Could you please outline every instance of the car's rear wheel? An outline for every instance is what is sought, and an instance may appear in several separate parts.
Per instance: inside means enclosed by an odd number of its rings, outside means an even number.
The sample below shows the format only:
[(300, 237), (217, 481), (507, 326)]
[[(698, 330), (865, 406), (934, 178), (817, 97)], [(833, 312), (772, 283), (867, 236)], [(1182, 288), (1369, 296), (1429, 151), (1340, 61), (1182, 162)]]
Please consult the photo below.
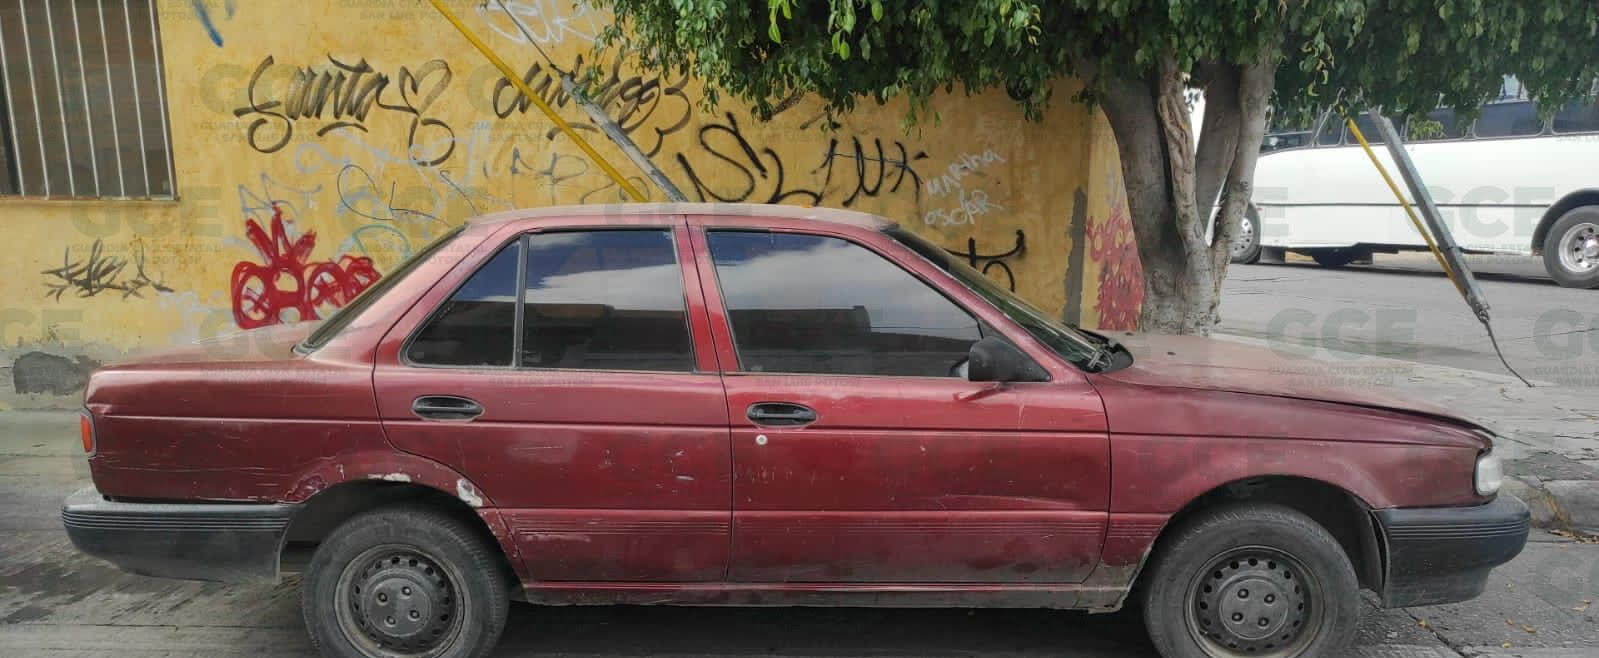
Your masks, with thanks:
[(1561, 216), (1550, 228), (1546, 235), (1542, 250), (1546, 270), (1554, 280), (1562, 286), (1576, 288), (1599, 288), (1599, 206), (1587, 206), (1574, 209)]
[(356, 517), (339, 526), (318, 547), (306, 571), (302, 589), (304, 619), (313, 644), (324, 656), (374, 658), (461, 658), (485, 656), (493, 649), (508, 616), (508, 579), (493, 548), (462, 522), (434, 510), (414, 506), (379, 509)]
[(1162, 547), (1145, 579), (1143, 608), (1147, 629), (1157, 649), (1167, 658), (1229, 658), (1251, 656), (1276, 658), (1337, 656), (1350, 641), (1359, 622), (1358, 583), (1354, 569), (1339, 543), (1327, 530), (1302, 513), (1277, 505), (1240, 504), (1201, 513), (1173, 531)]

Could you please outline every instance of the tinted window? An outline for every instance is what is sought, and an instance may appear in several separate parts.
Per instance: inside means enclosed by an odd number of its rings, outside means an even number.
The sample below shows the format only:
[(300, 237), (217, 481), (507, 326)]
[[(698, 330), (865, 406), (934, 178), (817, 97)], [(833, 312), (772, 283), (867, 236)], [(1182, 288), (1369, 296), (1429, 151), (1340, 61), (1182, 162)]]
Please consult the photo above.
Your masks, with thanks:
[(1540, 133), (1542, 129), (1542, 122), (1538, 119), (1534, 104), (1529, 101), (1514, 101), (1516, 102), (1495, 103), (1484, 106), (1480, 118), (1476, 121), (1474, 133), (1479, 137), (1499, 137), (1533, 135)]
[(686, 317), (682, 276), (669, 230), (625, 230), (533, 234), (528, 239), (521, 365), (527, 367), (585, 369), (687, 371), (695, 369)]
[(1467, 125), (1458, 118), (1453, 109), (1442, 108), (1430, 112), (1425, 119), (1418, 119), (1411, 122), (1406, 139), (1410, 141), (1429, 141), (1434, 140), (1457, 139), (1466, 136)]
[(1569, 104), (1553, 117), (1553, 130), (1558, 133), (1591, 132), (1599, 131), (1599, 97), (1592, 97)]
[[(1355, 117), (1355, 122), (1361, 134), (1365, 139), (1367, 143), (1372, 145), (1384, 143), (1383, 136), (1369, 114), (1362, 112)], [(1346, 138), (1349, 144), (1359, 144), (1359, 141), (1351, 131)]]
[(519, 246), (514, 243), (503, 248), (467, 280), (434, 315), (412, 341), (407, 352), (408, 359), (414, 363), (430, 365), (473, 366), (509, 366), (512, 362), (516, 291), (516, 274)]
[(1287, 149), (1303, 147), (1309, 145), (1310, 136), (1309, 132), (1270, 133), (1264, 137), (1261, 151), (1263, 153)]
[(1316, 144), (1324, 146), (1331, 146), (1340, 144), (1343, 132), (1343, 119), (1335, 115), (1329, 115), (1325, 119), (1317, 136)]
[(970, 346), (981, 337), (976, 320), (930, 286), (870, 250), (841, 239), (806, 235), (726, 231), (709, 233), (709, 243), (743, 371), (770, 372), (953, 377), (951, 369), (965, 359)]

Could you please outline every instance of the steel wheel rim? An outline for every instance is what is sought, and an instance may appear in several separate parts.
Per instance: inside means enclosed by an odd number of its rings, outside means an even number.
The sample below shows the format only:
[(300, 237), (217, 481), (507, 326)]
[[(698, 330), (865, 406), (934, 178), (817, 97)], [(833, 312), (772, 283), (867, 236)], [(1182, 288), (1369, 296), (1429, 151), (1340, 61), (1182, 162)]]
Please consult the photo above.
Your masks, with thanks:
[(461, 632), (465, 606), (464, 593), (458, 588), (459, 575), (425, 552), (413, 546), (388, 544), (366, 550), (345, 566), (335, 587), (337, 621), (343, 633), (358, 650), (367, 655), (384, 658), (435, 658), (448, 649)]
[(1233, 258), (1239, 258), (1245, 256), (1253, 247), (1255, 240), (1255, 229), (1253, 220), (1246, 214), (1241, 220), (1238, 229), (1238, 233), (1231, 246), (1231, 254)]
[(1583, 222), (1570, 227), (1558, 241), (1560, 261), (1563, 268), (1571, 273), (1586, 274), (1599, 268), (1599, 224)]
[(1285, 658), (1301, 655), (1320, 633), (1328, 607), (1320, 598), (1322, 591), (1316, 578), (1298, 559), (1279, 549), (1261, 546), (1232, 548), (1214, 557), (1190, 581), (1184, 602), (1186, 626), (1191, 636), (1206, 654), (1217, 658), (1250, 657)]

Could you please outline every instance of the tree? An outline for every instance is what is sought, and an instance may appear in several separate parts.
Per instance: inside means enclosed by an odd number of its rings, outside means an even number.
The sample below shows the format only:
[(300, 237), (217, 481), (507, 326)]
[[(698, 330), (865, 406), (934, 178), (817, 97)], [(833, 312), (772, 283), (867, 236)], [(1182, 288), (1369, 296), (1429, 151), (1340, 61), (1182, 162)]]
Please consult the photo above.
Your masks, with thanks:
[[(1036, 119), (1062, 76), (1074, 76), (1085, 84), (1076, 100), (1101, 104), (1116, 138), (1146, 287), (1141, 322), (1144, 331), (1205, 334), (1215, 322), (1230, 241), (1246, 206), (1269, 105), (1277, 114), (1307, 116), (1330, 106), (1345, 114), (1372, 105), (1399, 119), (1421, 115), (1443, 104), (1468, 114), (1499, 92), (1502, 74), (1515, 74), (1534, 91), (1546, 112), (1589, 91), (1599, 71), (1599, 4), (1591, 0), (1250, 0), (944, 0), (901, 4), (872, 0), (769, 0), (764, 5), (746, 0), (592, 0), (611, 9), (617, 19), (601, 38), (603, 45), (624, 44), (642, 67), (684, 71), (769, 115), (776, 103), (795, 94), (818, 94), (834, 111), (847, 112), (861, 99), (909, 98), (910, 122), (927, 117), (934, 92), (960, 87), (971, 93), (1002, 86)], [(1200, 89), (1207, 107), (1196, 145), (1184, 93)], [(1213, 241), (1206, 243), (1211, 205), (1222, 198)]]

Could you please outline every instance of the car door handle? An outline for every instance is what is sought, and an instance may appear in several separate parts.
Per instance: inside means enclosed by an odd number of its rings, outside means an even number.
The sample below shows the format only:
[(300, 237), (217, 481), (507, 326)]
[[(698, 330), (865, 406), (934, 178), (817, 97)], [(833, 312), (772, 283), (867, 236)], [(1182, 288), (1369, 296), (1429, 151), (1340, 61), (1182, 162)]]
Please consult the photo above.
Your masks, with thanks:
[(750, 405), (747, 411), (747, 418), (758, 425), (775, 426), (795, 426), (808, 424), (818, 419), (815, 411), (803, 405), (779, 402), (764, 402)]
[(483, 414), (485, 409), (477, 402), (469, 398), (446, 395), (430, 395), (416, 398), (412, 403), (412, 412), (419, 417), (428, 420), (471, 420)]

